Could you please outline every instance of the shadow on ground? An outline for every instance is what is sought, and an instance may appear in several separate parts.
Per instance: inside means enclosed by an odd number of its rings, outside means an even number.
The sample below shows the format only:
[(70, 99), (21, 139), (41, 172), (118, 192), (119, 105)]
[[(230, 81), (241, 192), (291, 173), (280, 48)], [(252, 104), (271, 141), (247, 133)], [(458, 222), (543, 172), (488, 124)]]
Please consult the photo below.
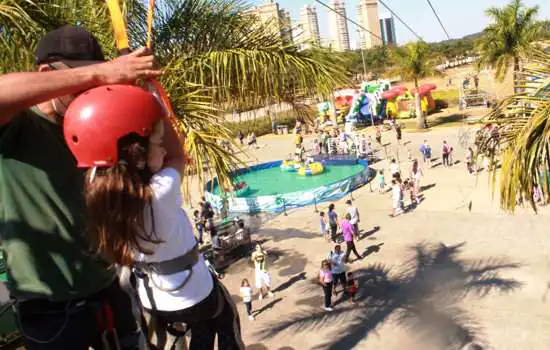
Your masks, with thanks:
[(429, 128), (441, 125), (443, 124), (457, 122), (465, 120), (468, 116), (468, 114), (466, 113), (455, 113), (457, 114), (452, 114), (445, 116), (438, 117), (431, 120), (428, 120), (428, 124)]
[[(396, 320), (399, 326), (406, 327), (421, 344), (440, 349), (459, 349), (468, 345), (483, 349), (489, 347), (484, 337), (482, 325), (465, 309), (461, 307), (461, 301), (468, 296), (483, 298), (493, 292), (510, 293), (523, 285), (518, 280), (501, 277), (500, 272), (506, 269), (515, 269), (521, 266), (505, 259), (491, 258), (472, 261), (460, 259), (459, 255), (465, 243), (449, 246), (443, 244), (431, 245), (424, 243), (418, 243), (410, 248), (411, 257), (403, 266), (395, 267), (378, 264), (373, 264), (355, 271), (354, 275), (359, 282), (358, 301), (356, 305), (343, 305), (328, 313), (320, 310), (322, 299), (320, 290), (318, 296), (309, 296), (295, 304), (306, 306), (303, 310), (276, 324), (270, 324), (268, 328), (261, 329), (258, 333), (266, 339), (282, 331), (306, 332), (312, 330), (322, 331), (325, 325), (340, 324), (346, 325), (330, 334), (325, 334), (327, 341), (316, 348), (338, 350), (354, 348), (389, 319)], [(312, 285), (306, 287), (311, 289)]]

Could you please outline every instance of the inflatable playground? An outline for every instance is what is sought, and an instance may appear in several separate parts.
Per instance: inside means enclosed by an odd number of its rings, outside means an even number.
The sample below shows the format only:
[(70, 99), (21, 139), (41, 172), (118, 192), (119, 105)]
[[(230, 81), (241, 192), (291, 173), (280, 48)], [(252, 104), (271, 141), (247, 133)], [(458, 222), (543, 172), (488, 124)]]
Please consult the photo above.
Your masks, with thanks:
[[(334, 96), (334, 103), (328, 101), (318, 104), (318, 124), (322, 129), (344, 123), (354, 125), (370, 125), (380, 123), (389, 118), (405, 119), (415, 117), (414, 96), (417, 92), (415, 88), (410, 91), (404, 86), (392, 86), (386, 79), (375, 83), (362, 83), (359, 89), (347, 89), (335, 91)], [(417, 88), (421, 99), (421, 107), (423, 114), (429, 114), (436, 110), (435, 102), (431, 94), (437, 87), (433, 84), (423, 84)]]

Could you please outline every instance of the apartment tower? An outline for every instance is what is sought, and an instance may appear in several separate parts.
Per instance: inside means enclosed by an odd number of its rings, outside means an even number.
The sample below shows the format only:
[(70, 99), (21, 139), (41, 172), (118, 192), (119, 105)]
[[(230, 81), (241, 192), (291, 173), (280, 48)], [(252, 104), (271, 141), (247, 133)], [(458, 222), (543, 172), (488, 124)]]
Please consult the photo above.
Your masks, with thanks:
[(345, 2), (342, 0), (333, 0), (331, 3), (331, 7), (337, 12), (329, 11), (329, 24), (332, 40), (332, 48), (337, 51), (343, 51), (350, 50), (350, 43), (348, 27), (346, 16)]
[(380, 23), (378, 11), (378, 4), (377, 0), (360, 0), (359, 5), (357, 5), (357, 9), (358, 23), (369, 31), (359, 28), (360, 34), (361, 49), (369, 49), (383, 44), (381, 37)]
[(304, 42), (304, 48), (308, 48), (311, 47), (311, 44), (320, 45), (320, 34), (318, 18), (316, 8), (311, 5), (305, 5), (300, 11), (300, 20), (299, 24), (301, 32), (300, 40)]

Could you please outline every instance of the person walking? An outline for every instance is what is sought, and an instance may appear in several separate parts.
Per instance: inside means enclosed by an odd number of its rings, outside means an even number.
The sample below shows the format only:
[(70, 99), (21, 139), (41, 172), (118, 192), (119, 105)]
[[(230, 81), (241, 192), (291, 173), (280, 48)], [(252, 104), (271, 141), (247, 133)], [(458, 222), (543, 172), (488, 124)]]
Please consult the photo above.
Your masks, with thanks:
[(350, 223), (351, 223), (353, 227), (354, 236), (357, 240), (359, 238), (359, 234), (360, 232), (358, 224), (359, 224), (360, 220), (360, 218), (358, 210), (353, 204), (351, 200), (347, 200), (346, 203), (347, 207), (346, 212), (347, 213), (351, 216)]
[(241, 283), (240, 293), (244, 304), (245, 306), (248, 317), (251, 321), (255, 319), (252, 313), (252, 289), (249, 283), (248, 279), (243, 279)]
[(395, 126), (396, 135), (397, 143), (400, 144), (401, 144), (402, 134), (402, 129), (400, 124), (398, 123), (396, 123)]
[(420, 147), (420, 152), (422, 156), (424, 163), (429, 167), (431, 167), (431, 162), (432, 150), (427, 140), (424, 140), (424, 142)]
[(201, 245), (203, 242), (204, 227), (205, 225), (204, 218), (200, 215), (200, 211), (196, 209), (193, 213), (193, 217), (195, 225), (196, 230), (197, 228), (198, 236), (198, 240)]
[(333, 279), (333, 294), (337, 295), (336, 287), (340, 281), (345, 297), (347, 295), (346, 288), (347, 283), (346, 278), (345, 258), (345, 254), (341, 249), (341, 245), (336, 245), (333, 252), (330, 253), (328, 259), (331, 265), (331, 271)]
[(245, 137), (242, 131), (242, 130), (239, 129), (238, 132), (238, 138), (241, 145), (241, 146), (244, 145), (244, 139)]
[(472, 148), (470, 147), (468, 147), (468, 149), (466, 153), (466, 165), (468, 174), (471, 175), (474, 173), (474, 153)]
[(331, 237), (332, 242), (335, 243), (337, 242), (337, 234), (339, 226), (338, 221), (338, 216), (335, 211), (335, 204), (331, 203), (328, 208), (328, 219)]
[(259, 295), (258, 299), (261, 301), (266, 293), (269, 297), (273, 297), (273, 293), (271, 290), (271, 277), (268, 271), (267, 266), (267, 261), (268, 255), (266, 251), (262, 249), (261, 245), (257, 243), (255, 250), (252, 254), (252, 260), (255, 266), (255, 275), (256, 287), (259, 291)]
[(333, 311), (332, 304), (332, 292), (333, 278), (331, 270), (330, 262), (327, 260), (323, 260), (321, 264), (321, 268), (319, 274), (319, 280), (322, 286), (324, 294), (324, 310), (329, 312)]
[(422, 170), (419, 166), (418, 161), (416, 158), (413, 162), (410, 176), (412, 183), (412, 189), (411, 202), (414, 200), (415, 203), (418, 204), (420, 203), (420, 186), (421, 180), (423, 176)]
[(346, 251), (344, 261), (348, 263), (351, 252), (353, 252), (358, 260), (362, 259), (361, 255), (357, 251), (354, 243), (353, 228), (350, 222), (351, 217), (349, 213), (346, 213), (344, 219), (340, 220), (340, 224), (343, 234), (344, 240), (346, 243)]
[(448, 142), (444, 140), (443, 142), (442, 151), (442, 162), (444, 167), (449, 167), (450, 165), (450, 159), (451, 147), (446, 143)]
[(330, 242), (331, 241), (329, 224), (324, 212), (322, 210), (320, 213), (320, 229), (323, 236), (327, 242)]
[[(141, 333), (133, 313), (130, 296), (120, 287), (114, 266), (90, 252), (90, 245), (84, 237), (85, 228), (84, 174), (80, 170), (63, 137), (63, 122), (67, 107), (74, 98), (86, 90), (102, 85), (132, 83), (139, 79), (154, 78), (162, 73), (154, 67), (154, 58), (149, 50), (142, 48), (107, 63), (95, 37), (81, 27), (65, 26), (47, 33), (38, 43), (35, 54), (36, 72), (12, 73), (0, 76), (0, 191), (1, 195), (0, 216), (0, 237), (8, 271), (8, 279), (6, 283), (26, 348), (36, 350), (86, 349), (90, 347), (101, 348), (105, 336), (119, 339), (121, 349), (139, 349)], [(98, 323), (98, 317), (104, 317), (106, 313), (114, 316), (114, 326), (108, 331)]]

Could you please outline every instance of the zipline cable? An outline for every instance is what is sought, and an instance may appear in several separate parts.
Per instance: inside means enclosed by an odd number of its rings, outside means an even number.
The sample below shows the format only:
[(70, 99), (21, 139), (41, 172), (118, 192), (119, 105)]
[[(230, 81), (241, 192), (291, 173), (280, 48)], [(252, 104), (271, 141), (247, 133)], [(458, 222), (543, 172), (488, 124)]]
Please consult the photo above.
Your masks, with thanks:
[(446, 35), (449, 41), (451, 38), (443, 24), (440, 18), (435, 9), (432, 5), (430, 0), (427, 0), (428, 3), (433, 12), (442, 28)]
[(404, 25), (408, 30), (420, 40), (423, 41), (422, 37), (421, 37), (405, 22), (387, 5), (385, 4), (383, 0), (378, 0), (388, 11)]

